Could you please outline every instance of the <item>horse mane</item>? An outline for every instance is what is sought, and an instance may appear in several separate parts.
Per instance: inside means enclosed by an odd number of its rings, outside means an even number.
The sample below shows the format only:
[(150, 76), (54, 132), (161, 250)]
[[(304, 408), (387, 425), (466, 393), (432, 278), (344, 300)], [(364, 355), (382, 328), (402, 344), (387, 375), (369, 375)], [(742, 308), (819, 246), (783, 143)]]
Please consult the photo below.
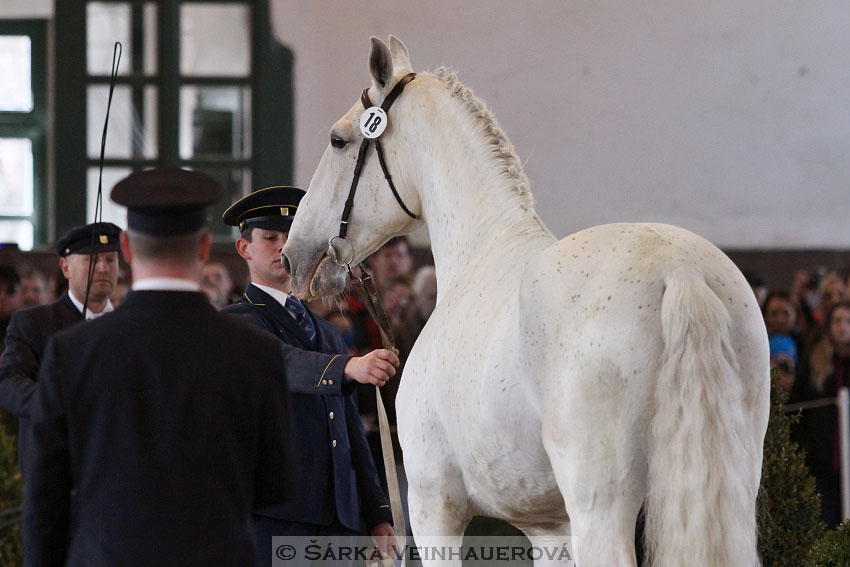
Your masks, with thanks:
[(529, 182), (524, 172), (520, 161), (506, 135), (497, 122), (492, 112), (486, 108), (485, 104), (474, 96), (472, 89), (466, 87), (458, 80), (457, 75), (443, 67), (438, 67), (433, 75), (442, 82), (451, 95), (468, 110), (473, 120), (474, 126), (489, 147), (492, 155), (501, 166), (500, 174), (515, 188), (517, 195), (520, 199), (520, 207), (527, 211), (533, 211), (533, 199), (529, 190)]

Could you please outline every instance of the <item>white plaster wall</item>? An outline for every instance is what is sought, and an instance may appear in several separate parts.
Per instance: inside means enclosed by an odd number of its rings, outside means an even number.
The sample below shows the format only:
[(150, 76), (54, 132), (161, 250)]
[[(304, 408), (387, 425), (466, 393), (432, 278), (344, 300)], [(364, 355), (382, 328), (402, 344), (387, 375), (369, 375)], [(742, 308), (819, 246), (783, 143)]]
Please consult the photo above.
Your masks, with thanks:
[(54, 10), (54, 0), (0, 0), (0, 19), (5, 18), (47, 18), (52, 17)]
[[(850, 4), (843, 0), (652, 0), (644, 3), (621, 0), (435, 0), (420, 2), (393, 0), (271, 0), (274, 32), (296, 55), (296, 182), (306, 186), (327, 142), (327, 129), (354, 101), (369, 79), (366, 63), (369, 36), (398, 35), (407, 44), (417, 71), (450, 66), (495, 112), (526, 165), (539, 213), (558, 237), (593, 224), (629, 220), (670, 222), (690, 228), (723, 246), (750, 248), (849, 248), (850, 242)], [(0, 18), (52, 17), (55, 0), (0, 0)]]
[(329, 126), (355, 102), (360, 90), (369, 84), (367, 61), (369, 36), (397, 35), (408, 45), (416, 71), (448, 65), (495, 113), (525, 163), (540, 216), (559, 237), (593, 224), (620, 221), (657, 221), (677, 224), (698, 232), (721, 246), (741, 248), (806, 247), (848, 248), (850, 238), (850, 5), (844, 0), (660, 0), (641, 2), (610, 0), (431, 0), (427, 2), (324, 0), (272, 0), (273, 27), (280, 41), (296, 51), (296, 182), (306, 186), (326, 145)]

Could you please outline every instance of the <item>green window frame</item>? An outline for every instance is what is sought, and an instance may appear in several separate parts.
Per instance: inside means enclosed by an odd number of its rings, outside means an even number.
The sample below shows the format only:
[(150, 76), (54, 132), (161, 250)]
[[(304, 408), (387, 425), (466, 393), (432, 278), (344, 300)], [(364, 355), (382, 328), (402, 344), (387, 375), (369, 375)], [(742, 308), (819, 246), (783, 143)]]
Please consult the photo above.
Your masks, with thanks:
[(31, 44), (31, 68), (30, 73), (32, 96), (32, 108), (28, 111), (0, 111), (0, 138), (26, 139), (30, 141), (32, 152), (33, 179), (32, 212), (28, 214), (0, 214), (0, 221), (26, 221), (31, 223), (33, 228), (33, 246), (36, 247), (44, 242), (47, 231), (45, 210), (47, 201), (46, 182), (47, 175), (46, 156), (47, 122), (46, 80), (47, 72), (46, 47), (46, 37), (47, 21), (39, 19), (22, 19), (18, 20), (0, 20), (0, 36), (29, 36)]
[[(268, 0), (92, 0), (64, 0), (56, 3), (55, 149), (56, 197), (56, 222), (58, 235), (75, 225), (87, 222), (92, 208), (87, 196), (91, 173), (96, 170), (99, 160), (87, 147), (89, 121), (87, 117), (89, 88), (95, 86), (106, 87), (109, 82), (109, 74), (88, 74), (87, 61), (87, 9), (90, 4), (127, 6), (131, 12), (129, 53), (138, 54), (151, 47), (144, 44), (153, 40), (145, 34), (145, 6), (155, 5), (155, 71), (146, 70), (141, 56), (125, 58), (120, 65), (125, 71), (116, 79), (116, 88), (129, 89), (135, 110), (133, 120), (144, 121), (146, 92), (155, 92), (155, 150), (145, 149), (134, 139), (130, 157), (109, 157), (104, 162), (104, 171), (126, 172), (161, 166), (181, 167), (201, 170), (222, 180), (228, 195), (211, 211), (216, 242), (231, 243), (235, 233), (218, 221), (221, 213), (232, 201), (253, 190), (270, 185), (290, 184), (293, 176), (293, 145), (292, 78), (293, 56), (291, 51), (277, 42), (271, 31)], [(180, 70), (181, 6), (245, 6), (250, 12), (250, 72), (247, 76), (183, 75)], [(252, 150), (246, 156), (206, 155), (180, 155), (180, 95), (188, 87), (241, 89), (246, 95), (245, 131), (249, 133), (245, 145)], [(104, 173), (103, 198), (106, 204), (111, 187)], [(249, 182), (241, 181), (243, 174), (250, 178)], [(111, 143), (107, 132), (107, 149)]]

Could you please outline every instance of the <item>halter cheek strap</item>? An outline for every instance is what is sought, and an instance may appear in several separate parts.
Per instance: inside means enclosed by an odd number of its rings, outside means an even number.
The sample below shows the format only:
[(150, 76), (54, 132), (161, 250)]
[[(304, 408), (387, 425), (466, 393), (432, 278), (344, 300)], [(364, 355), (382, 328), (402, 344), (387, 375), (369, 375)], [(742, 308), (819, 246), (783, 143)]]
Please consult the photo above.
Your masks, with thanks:
[[(337, 239), (346, 240), (350, 214), (359, 180), (372, 139), (364, 138), (359, 151), (352, 181), (344, 207), (340, 223), (339, 235), (331, 239), (330, 247), (333, 251), (333, 241)], [(394, 185), (386, 164), (380, 138), (375, 138), (375, 145), (380, 165), (394, 197), (404, 212), (413, 219), (420, 218), (409, 210), (403, 201)], [(406, 85), (415, 78), (416, 73), (409, 73), (396, 83), (381, 105), (382, 109), (387, 112)], [(361, 101), (365, 109), (373, 106), (366, 88), (361, 95)], [(344, 264), (348, 262), (337, 262)]]

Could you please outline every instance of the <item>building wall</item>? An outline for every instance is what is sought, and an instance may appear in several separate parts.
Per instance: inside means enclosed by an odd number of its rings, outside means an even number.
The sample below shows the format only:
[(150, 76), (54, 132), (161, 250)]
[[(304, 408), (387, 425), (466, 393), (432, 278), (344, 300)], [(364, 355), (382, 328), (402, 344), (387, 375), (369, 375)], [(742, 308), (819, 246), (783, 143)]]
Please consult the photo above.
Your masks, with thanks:
[[(326, 146), (329, 126), (354, 103), (360, 90), (369, 83), (367, 61), (369, 36), (398, 35), (408, 46), (416, 71), (449, 66), (495, 113), (525, 164), (540, 215), (558, 237), (594, 224), (622, 221), (656, 221), (683, 225), (728, 249), (848, 249), (848, 196), (850, 185), (850, 88), (850, 6), (843, 0), (750, 0), (624, 2), (613, 0), (475, 0), (431, 2), (270, 0), (275, 34), (296, 53), (296, 183), (306, 186)], [(54, 0), (4, 0), (0, 5), (0, 18), (51, 17)]]
[(494, 111), (525, 164), (540, 215), (558, 237), (591, 225), (619, 221), (658, 221), (684, 226), (727, 248), (846, 248), (850, 242), (850, 105), (850, 34), (850, 7), (845, 0), (750, 0), (624, 2), (617, 0), (463, 0), (432, 0), (428, 2), (272, 0), (272, 20), (277, 37), (296, 52), (296, 182), (306, 185), (327, 144), (329, 128), (355, 101), (370, 79), (367, 64), (370, 34), (385, 39), (392, 32), (407, 44), (416, 71), (448, 66)]
[(54, 0), (3, 0), (0, 4), (0, 18), (47, 18), (52, 17), (54, 10)]

